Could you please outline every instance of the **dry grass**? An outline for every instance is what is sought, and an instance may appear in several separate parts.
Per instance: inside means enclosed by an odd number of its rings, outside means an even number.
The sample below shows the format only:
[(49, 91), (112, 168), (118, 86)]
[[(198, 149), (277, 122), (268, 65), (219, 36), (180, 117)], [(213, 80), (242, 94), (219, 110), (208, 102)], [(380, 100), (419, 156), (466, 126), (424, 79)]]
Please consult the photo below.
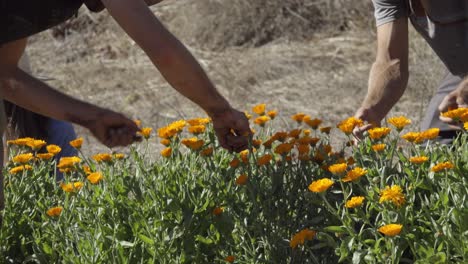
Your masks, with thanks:
[[(254, 104), (263, 102), (278, 110), (286, 117), (299, 111), (321, 118), (331, 125), (353, 114), (366, 92), (367, 76), (375, 51), (375, 35), (372, 24), (372, 13), (368, 3), (358, 4), (350, 0), (323, 1), (305, 0), (276, 1), (260, 0), (256, 1), (238, 0), (189, 0), (185, 1), (169, 1), (153, 9), (168, 27), (188, 45), (223, 94), (227, 96), (234, 106), (243, 110), (249, 110)], [(38, 74), (55, 78), (50, 84), (63, 91), (87, 101), (123, 112), (132, 117), (142, 119), (146, 125), (156, 128), (176, 119), (203, 115), (200, 109), (171, 89), (145, 56), (105, 13), (97, 15), (82, 11), (79, 18), (56, 30), (43, 33), (31, 39), (30, 53), (33, 66)], [(441, 74), (441, 65), (413, 31), (411, 47), (411, 64), (412, 76), (408, 92), (395, 109), (395, 113), (403, 113), (417, 121), (424, 105), (428, 102), (429, 91), (434, 89)], [(86, 151), (92, 153), (105, 150), (101, 145), (91, 144)], [(91, 142), (96, 142), (83, 129), (79, 129), (79, 134), (83, 135)], [(431, 65), (430, 69), (416, 65)]]

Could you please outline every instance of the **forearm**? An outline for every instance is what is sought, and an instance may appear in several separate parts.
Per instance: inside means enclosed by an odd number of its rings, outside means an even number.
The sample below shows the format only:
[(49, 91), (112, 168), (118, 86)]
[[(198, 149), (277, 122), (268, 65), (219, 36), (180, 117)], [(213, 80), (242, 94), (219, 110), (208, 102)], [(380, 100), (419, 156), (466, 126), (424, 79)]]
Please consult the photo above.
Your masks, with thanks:
[(142, 1), (126, 0), (105, 0), (103, 2), (111, 14), (127, 33), (145, 52), (167, 81), (180, 93), (201, 107), (209, 114), (221, 111), (230, 107), (228, 103), (220, 93), (216, 89), (202, 68), (191, 54), (180, 41), (175, 38), (159, 21)]
[(381, 121), (386, 115), (402, 96), (406, 88), (408, 80), (408, 74), (407, 67), (401, 64), (399, 60), (393, 60), (391, 61), (377, 61), (374, 63), (370, 72), (367, 95), (362, 104), (362, 108), (371, 109)]
[(7, 69), (2, 68), (0, 72), (0, 92), (3, 98), (27, 109), (37, 113), (57, 119), (73, 122), (85, 126), (90, 120), (85, 120), (84, 116), (88, 118), (99, 115), (100, 108), (78, 100), (57, 91), (51, 88), (47, 85), (29, 75), (17, 67), (11, 67)]

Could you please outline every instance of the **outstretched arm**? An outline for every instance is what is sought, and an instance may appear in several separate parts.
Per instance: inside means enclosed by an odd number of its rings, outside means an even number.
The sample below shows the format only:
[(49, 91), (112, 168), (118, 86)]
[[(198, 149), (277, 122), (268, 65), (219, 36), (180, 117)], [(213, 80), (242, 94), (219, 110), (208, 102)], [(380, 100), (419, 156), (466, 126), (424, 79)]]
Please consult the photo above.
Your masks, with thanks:
[(406, 89), (409, 75), (408, 72), (408, 23), (406, 17), (382, 25), (377, 28), (377, 40), (378, 44), (376, 60), (372, 66), (369, 77), (368, 90), (367, 94), (361, 105), (360, 109), (356, 113), (356, 117), (360, 118), (368, 122), (368, 125), (361, 127), (359, 131), (354, 131), (358, 134), (369, 128), (373, 125), (379, 124), (401, 97)]
[(232, 108), (226, 99), (216, 89), (202, 68), (183, 44), (168, 31), (150, 10), (144, 0), (102, 0), (109, 12), (131, 38), (141, 47), (171, 86), (205, 110), (212, 119), (221, 145), (230, 150), (241, 150), (247, 146), (247, 139), (241, 136), (237, 137), (229, 133), (232, 128), (238, 136), (250, 133), (248, 122), (244, 115)]

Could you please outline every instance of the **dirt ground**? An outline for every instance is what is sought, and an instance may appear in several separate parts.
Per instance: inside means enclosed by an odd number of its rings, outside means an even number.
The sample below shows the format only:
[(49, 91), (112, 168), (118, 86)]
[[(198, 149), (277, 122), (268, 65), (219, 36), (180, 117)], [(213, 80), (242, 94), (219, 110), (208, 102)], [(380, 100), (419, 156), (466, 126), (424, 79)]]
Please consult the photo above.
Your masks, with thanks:
[[(278, 127), (288, 123), (289, 116), (299, 111), (323, 119), (326, 125), (334, 125), (353, 114), (366, 93), (368, 73), (375, 54), (375, 31), (372, 25), (356, 27), (351, 26), (345, 30), (320, 30), (301, 39), (275, 37), (275, 39), (252, 45), (232, 45), (224, 47), (202, 43), (190, 32), (196, 19), (205, 19), (200, 15), (188, 18), (188, 14), (199, 9), (196, 1), (169, 1), (153, 8), (158, 17), (186, 44), (208, 73), (217, 87), (236, 108), (249, 111), (253, 105), (266, 102), (268, 109), (278, 109), (283, 120), (275, 121)], [(30, 39), (29, 53), (35, 74), (52, 78), (50, 85), (66, 93), (87, 101), (122, 112), (131, 117), (141, 119), (144, 125), (158, 128), (176, 119), (203, 116), (203, 112), (195, 105), (180, 95), (168, 85), (139, 48), (125, 34), (106, 13), (92, 14), (83, 9), (78, 17), (64, 27), (42, 33)], [(391, 114), (404, 114), (413, 120), (412, 128), (417, 129), (425, 107), (445, 71), (432, 52), (418, 35), (411, 31), (410, 83), (407, 91)], [(97, 143), (88, 132), (77, 126), (77, 133), (87, 141), (85, 153), (90, 154), (109, 150)], [(152, 144), (155, 154), (160, 147), (154, 137)], [(333, 135), (338, 143), (341, 138), (337, 132)], [(221, 24), (226, 16), (221, 16)], [(220, 38), (219, 33), (212, 38)], [(206, 33), (203, 38), (211, 38)]]

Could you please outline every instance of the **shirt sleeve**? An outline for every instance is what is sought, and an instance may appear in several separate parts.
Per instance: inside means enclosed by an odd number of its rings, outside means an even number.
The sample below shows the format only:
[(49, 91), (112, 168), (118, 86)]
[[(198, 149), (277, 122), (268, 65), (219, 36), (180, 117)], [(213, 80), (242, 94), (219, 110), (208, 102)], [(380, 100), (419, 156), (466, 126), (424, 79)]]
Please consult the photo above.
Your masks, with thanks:
[(377, 27), (386, 23), (394, 21), (402, 17), (407, 17), (409, 12), (408, 11), (408, 7), (406, 1), (408, 0), (372, 0), (374, 7), (374, 14), (376, 21)]

